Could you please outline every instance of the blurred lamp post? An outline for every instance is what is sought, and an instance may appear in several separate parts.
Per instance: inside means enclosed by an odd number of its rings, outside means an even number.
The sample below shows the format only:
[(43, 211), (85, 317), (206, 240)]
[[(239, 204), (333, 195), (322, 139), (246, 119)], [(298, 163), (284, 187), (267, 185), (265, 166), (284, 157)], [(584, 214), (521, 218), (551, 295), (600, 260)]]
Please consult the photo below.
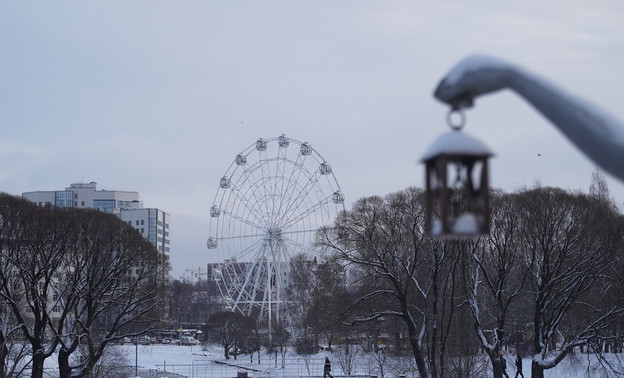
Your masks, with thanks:
[[(464, 122), (463, 114), (452, 109), (446, 121), (453, 130), (442, 135), (433, 142), (423, 156), (421, 161), (425, 163), (426, 185), (426, 230), (431, 236), (455, 238), (473, 237), (482, 234), (488, 233), (490, 220), (489, 209), (488, 160), (493, 154), (490, 149), (480, 141), (461, 132)], [(459, 114), (461, 120), (456, 124), (452, 123), (452, 118), (455, 113)]]

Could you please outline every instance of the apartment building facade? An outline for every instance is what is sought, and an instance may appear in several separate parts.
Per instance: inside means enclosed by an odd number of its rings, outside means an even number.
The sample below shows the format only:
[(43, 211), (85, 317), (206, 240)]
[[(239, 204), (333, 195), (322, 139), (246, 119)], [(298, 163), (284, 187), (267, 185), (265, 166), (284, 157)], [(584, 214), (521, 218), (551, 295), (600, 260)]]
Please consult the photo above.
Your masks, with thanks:
[(35, 191), (22, 193), (22, 197), (40, 206), (52, 206), (60, 208), (90, 208), (117, 215), (120, 219), (135, 228), (144, 237), (154, 245), (164, 258), (163, 278), (168, 281), (169, 277), (170, 238), (169, 234), (170, 220), (170, 214), (156, 208), (143, 208), (143, 204), (139, 199), (139, 193), (135, 191), (98, 190), (96, 181), (87, 183), (72, 183), (63, 190), (53, 191)]

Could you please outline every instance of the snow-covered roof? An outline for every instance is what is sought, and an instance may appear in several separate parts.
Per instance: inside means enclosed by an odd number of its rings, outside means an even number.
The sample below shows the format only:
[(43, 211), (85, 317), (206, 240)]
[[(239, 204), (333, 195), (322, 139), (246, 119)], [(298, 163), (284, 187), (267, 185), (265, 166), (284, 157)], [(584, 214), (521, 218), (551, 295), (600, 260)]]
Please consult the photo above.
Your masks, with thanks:
[(492, 156), (493, 152), (481, 141), (462, 132), (458, 131), (450, 131), (437, 138), (429, 147), (422, 157), (421, 162), (427, 161), (435, 156), (443, 154), (450, 155), (463, 155), (468, 154), (478, 156)]

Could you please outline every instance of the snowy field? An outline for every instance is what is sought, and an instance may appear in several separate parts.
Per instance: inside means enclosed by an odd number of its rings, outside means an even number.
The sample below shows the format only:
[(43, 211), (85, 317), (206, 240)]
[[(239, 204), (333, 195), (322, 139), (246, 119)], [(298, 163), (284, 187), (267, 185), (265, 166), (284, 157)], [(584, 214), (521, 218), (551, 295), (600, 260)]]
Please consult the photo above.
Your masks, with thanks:
[[(239, 356), (238, 360), (225, 360), (220, 349), (215, 347), (205, 351), (199, 346), (154, 345), (140, 346), (131, 345), (115, 346), (121, 352), (122, 362), (128, 366), (122, 373), (118, 372), (111, 375), (117, 377), (166, 378), (193, 377), (197, 378), (212, 377), (237, 377), (238, 372), (247, 372), (248, 376), (256, 378), (263, 377), (322, 377), (325, 355), (332, 361), (332, 372), (335, 377), (346, 377), (340, 366), (336, 355), (328, 352), (321, 352), (311, 357), (308, 366), (302, 357), (290, 352), (286, 355), (284, 368), (281, 367), (281, 357), (278, 356), (276, 367), (275, 355), (262, 354), (259, 365), (254, 354), (254, 364), (250, 363), (248, 355)], [(545, 377), (556, 378), (607, 377), (604, 372), (588, 368), (587, 355), (577, 355), (573, 360), (567, 359), (557, 367), (545, 372)], [(378, 363), (372, 355), (359, 354), (355, 364), (355, 370), (350, 377), (362, 377), (381, 376)], [(387, 361), (384, 368), (385, 372), (384, 377), (391, 378), (399, 377), (398, 373), (391, 371), (399, 364), (409, 364), (409, 361)], [(51, 357), (46, 365), (46, 377), (58, 377), (58, 375)], [(517, 373), (511, 357), (507, 364), (507, 372), (512, 377)], [(530, 359), (524, 359), (523, 371), (526, 378), (530, 377)], [(404, 377), (415, 378), (419, 375), (412, 369)]]

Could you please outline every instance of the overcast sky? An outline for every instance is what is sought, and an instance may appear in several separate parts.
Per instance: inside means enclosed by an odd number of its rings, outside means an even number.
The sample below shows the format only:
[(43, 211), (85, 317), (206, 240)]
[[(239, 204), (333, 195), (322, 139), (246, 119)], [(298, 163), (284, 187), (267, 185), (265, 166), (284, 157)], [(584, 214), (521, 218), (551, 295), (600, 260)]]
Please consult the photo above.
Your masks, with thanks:
[[(18, 195), (25, 191), (62, 189), (74, 182), (97, 181), (99, 189), (138, 191), (145, 206), (159, 208), (172, 214), (172, 260), (175, 278), (211, 260), (204, 243), (208, 236), (209, 212), (220, 180), (237, 153), (259, 139), (285, 135), (310, 143), (330, 163), (346, 197), (347, 208), (360, 197), (392, 193), (413, 185), (422, 186), (424, 174), (418, 159), (433, 140), (448, 129), (445, 122), (447, 108), (431, 95), (440, 78), (458, 61), (470, 54), (489, 54), (520, 65), (599, 105), (619, 120), (624, 120), (624, 3), (619, 0), (603, 1), (448, 1), (152, 1), (0, 2), (0, 191)], [(496, 155), (492, 162), (491, 185), (508, 191), (537, 183), (587, 192), (595, 166), (549, 123), (512, 92), (503, 92), (477, 99), (475, 108), (468, 111), (465, 131), (487, 143)], [(608, 177), (611, 195), (621, 207), (624, 202), (624, 183)]]

